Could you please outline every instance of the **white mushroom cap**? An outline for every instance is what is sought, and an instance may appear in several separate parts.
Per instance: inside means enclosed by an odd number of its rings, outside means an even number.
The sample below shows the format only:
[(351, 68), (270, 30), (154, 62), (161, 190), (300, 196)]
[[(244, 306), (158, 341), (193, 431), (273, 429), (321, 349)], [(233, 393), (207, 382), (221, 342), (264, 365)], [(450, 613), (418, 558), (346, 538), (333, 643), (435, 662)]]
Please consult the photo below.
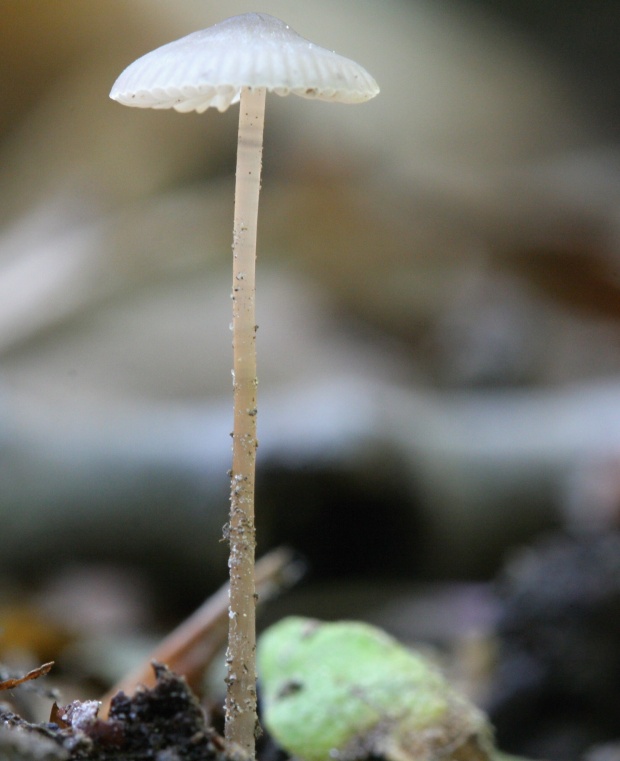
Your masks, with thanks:
[(263, 13), (247, 13), (227, 19), (213, 26), (165, 45), (143, 56), (127, 67), (114, 84), (109, 97), (125, 105), (139, 107), (172, 108), (182, 112), (202, 112), (211, 106), (223, 111), (239, 100), (242, 87), (263, 88), (283, 96), (293, 93), (302, 97), (345, 103), (362, 103), (378, 94), (379, 88), (374, 79), (357, 63), (306, 40), (277, 18)]

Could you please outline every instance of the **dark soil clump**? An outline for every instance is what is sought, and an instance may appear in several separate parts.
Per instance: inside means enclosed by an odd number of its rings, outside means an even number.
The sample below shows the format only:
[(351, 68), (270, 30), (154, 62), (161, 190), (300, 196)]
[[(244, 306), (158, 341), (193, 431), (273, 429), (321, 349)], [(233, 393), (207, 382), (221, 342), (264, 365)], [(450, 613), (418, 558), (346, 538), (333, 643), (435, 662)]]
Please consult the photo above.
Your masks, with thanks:
[(138, 689), (132, 698), (121, 692), (112, 701), (108, 720), (97, 718), (96, 704), (76, 702), (54, 712), (55, 722), (41, 725), (30, 724), (9, 711), (0, 710), (0, 753), (0, 759), (52, 759), (60, 761), (192, 761), (225, 761), (223, 742), (214, 730), (208, 727), (204, 712), (183, 678), (172, 673), (164, 665), (154, 664), (157, 682), (153, 689)]

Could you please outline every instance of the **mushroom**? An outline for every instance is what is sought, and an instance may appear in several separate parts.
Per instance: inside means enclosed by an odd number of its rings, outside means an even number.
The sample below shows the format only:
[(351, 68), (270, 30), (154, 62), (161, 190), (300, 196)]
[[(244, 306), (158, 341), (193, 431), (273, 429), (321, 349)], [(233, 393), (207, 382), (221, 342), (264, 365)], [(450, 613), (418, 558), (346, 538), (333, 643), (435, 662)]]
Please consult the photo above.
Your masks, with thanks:
[(223, 111), (236, 102), (240, 102), (233, 238), (233, 384), (234, 400), (233, 461), (231, 475), (230, 516), (226, 531), (230, 544), (230, 595), (225, 738), (228, 748), (253, 758), (256, 720), (254, 555), (255, 549), (254, 498), (257, 402), (255, 292), (256, 233), (261, 170), (265, 100), (267, 90), (283, 96), (292, 93), (307, 98), (346, 103), (364, 102), (380, 92), (375, 80), (357, 63), (307, 41), (280, 20), (263, 13), (248, 13), (231, 18), (163, 46), (139, 58), (119, 76), (109, 96), (126, 106), (176, 109), (181, 112), (203, 112), (211, 106)]

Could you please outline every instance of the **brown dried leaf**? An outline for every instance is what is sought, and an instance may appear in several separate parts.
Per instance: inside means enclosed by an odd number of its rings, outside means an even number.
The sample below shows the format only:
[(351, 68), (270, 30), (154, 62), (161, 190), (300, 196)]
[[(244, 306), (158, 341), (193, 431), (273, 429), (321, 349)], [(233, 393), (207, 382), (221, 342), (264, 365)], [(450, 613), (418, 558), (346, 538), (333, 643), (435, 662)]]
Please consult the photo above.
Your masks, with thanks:
[(11, 678), (0, 681), (0, 690), (10, 690), (26, 682), (39, 678), (48, 674), (54, 664), (54, 660), (40, 666), (30, 671), (22, 677), (18, 678)]
[(58, 706), (57, 702), (54, 700), (50, 713), (50, 723), (56, 724), (60, 729), (66, 729), (70, 727), (70, 725), (63, 717), (64, 709)]

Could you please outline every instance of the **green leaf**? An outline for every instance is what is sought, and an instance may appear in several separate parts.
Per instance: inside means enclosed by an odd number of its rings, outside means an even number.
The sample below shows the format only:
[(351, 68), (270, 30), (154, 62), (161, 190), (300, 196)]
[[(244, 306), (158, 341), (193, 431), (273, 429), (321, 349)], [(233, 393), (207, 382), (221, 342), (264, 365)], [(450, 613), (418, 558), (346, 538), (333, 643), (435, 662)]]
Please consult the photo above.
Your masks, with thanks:
[(268, 629), (259, 640), (257, 656), (265, 726), (284, 749), (305, 761), (351, 760), (379, 754), (391, 761), (424, 761), (438, 758), (462, 761), (487, 761), (493, 753), (490, 728), (482, 712), (451, 688), (439, 671), (423, 656), (404, 647), (380, 629), (358, 622), (321, 623), (315, 620), (294, 617), (285, 619)]

